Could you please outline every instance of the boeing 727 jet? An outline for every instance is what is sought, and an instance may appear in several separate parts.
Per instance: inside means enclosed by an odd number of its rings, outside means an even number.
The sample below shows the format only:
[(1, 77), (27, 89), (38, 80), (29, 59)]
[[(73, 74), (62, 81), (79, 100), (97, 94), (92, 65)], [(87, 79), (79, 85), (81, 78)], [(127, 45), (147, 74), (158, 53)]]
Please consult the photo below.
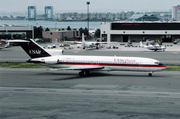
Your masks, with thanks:
[(79, 75), (81, 76), (85, 75), (89, 75), (91, 71), (137, 71), (148, 72), (148, 76), (152, 76), (152, 72), (160, 71), (166, 68), (166, 66), (159, 61), (154, 59), (138, 57), (128, 57), (108, 56), (85, 56), (65, 55), (55, 55), (55, 56), (51, 54), (34, 41), (31, 39), (27, 40), (14, 40), (14, 42), (19, 42), (20, 45), (24, 50), (31, 58), (27, 60), (27, 62), (41, 64), (39, 65), (44, 65), (49, 67), (61, 70), (80, 70)]

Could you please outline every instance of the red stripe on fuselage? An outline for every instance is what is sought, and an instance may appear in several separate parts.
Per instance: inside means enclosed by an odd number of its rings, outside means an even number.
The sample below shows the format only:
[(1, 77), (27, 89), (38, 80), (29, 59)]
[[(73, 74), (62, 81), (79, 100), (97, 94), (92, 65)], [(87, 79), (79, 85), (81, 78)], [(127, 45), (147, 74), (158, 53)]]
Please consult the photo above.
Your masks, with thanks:
[(79, 63), (65, 62), (60, 62), (57, 64), (70, 65), (83, 65), (98, 66), (120, 66), (124, 67), (122, 66), (127, 67), (162, 67), (160, 68), (165, 67), (167, 66), (163, 65), (151, 65), (145, 64), (141, 65), (137, 64), (112, 64), (98, 63)]

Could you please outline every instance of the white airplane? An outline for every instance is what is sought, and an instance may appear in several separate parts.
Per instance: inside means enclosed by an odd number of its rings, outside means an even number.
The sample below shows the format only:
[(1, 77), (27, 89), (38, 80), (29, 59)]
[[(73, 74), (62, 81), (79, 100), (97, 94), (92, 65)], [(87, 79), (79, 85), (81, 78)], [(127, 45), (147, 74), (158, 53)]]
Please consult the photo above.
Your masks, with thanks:
[(158, 51), (156, 50), (161, 50), (165, 51), (166, 47), (158, 44), (154, 45), (147, 45), (149, 46), (143, 45), (142, 41), (140, 41), (140, 47), (145, 48), (151, 50)]
[(99, 42), (89, 42), (85, 41), (84, 37), (84, 33), (82, 33), (82, 42), (75, 42), (82, 45), (83, 49), (88, 48), (94, 48), (98, 49), (99, 48), (98, 45), (99, 47)]
[(85, 56), (65, 55), (59, 55), (54, 56), (49, 53), (33, 40), (29, 39), (30, 40), (16, 40), (24, 50), (24, 51), (32, 58), (27, 60), (27, 62), (41, 64), (39, 65), (43, 65), (60, 70), (80, 70), (79, 75), (81, 76), (85, 75), (89, 75), (91, 71), (136, 71), (149, 72), (147, 76), (152, 76), (152, 72), (160, 71), (166, 68), (166, 66), (159, 61), (154, 59), (137, 57), (127, 57), (107, 56)]

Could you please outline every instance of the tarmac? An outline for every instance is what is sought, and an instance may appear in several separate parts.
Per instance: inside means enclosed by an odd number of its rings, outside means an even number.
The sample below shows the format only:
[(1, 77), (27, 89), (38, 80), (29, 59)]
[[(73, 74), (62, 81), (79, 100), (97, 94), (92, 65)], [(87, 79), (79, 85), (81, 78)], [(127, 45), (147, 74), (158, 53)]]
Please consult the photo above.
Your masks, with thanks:
[(109, 118), (135, 119), (144, 118), (149, 119), (156, 118), (160, 119), (169, 118), (173, 119), (176, 118), (180, 118), (180, 102), (179, 104), (180, 92), (179, 81), (180, 73), (178, 72), (170, 72), (166, 71), (154, 73), (152, 77), (148, 77), (146, 72), (92, 72), (91, 76), (85, 77), (78, 77), (78, 71), (46, 71), (46, 69), (42, 69), (0, 68), (0, 113), (0, 118), (5, 119), (76, 119), (109, 119)]
[[(147, 76), (147, 72), (126, 72), (122, 71), (108, 72), (94, 72), (89, 76), (80, 77), (77, 71), (53, 71), (45, 69), (14, 68), (0, 68), (0, 118), (5, 119), (85, 119), (107, 119), (111, 118), (118, 119), (135, 119), (144, 118), (149, 119), (156, 118), (160, 119), (169, 118), (174, 119), (180, 118), (180, 105), (179, 101), (180, 97), (180, 86), (179, 88), (180, 80), (180, 73), (175, 71), (169, 71), (155, 72), (152, 77)], [(120, 56), (147, 57), (159, 60), (165, 64), (180, 64), (180, 45), (174, 45), (171, 47), (167, 48), (165, 52), (161, 51), (156, 52), (136, 47), (132, 48), (121, 46), (117, 49), (104, 49), (96, 50), (88, 49), (84, 50), (75, 48), (72, 50), (65, 50), (65, 55), (100, 55), (111, 56), (115, 55)], [(4, 62), (8, 61), (13, 62), (24, 62), (30, 57), (19, 47), (13, 47), (1, 50), (0, 52), (0, 62)]]

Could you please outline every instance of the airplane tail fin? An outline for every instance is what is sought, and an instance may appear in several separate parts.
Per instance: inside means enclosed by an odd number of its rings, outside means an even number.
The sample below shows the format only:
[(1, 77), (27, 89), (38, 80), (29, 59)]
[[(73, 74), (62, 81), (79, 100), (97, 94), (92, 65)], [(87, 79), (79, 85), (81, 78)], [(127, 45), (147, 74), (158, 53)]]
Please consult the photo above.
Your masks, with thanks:
[(140, 42), (140, 47), (144, 47), (144, 46), (141, 40)]
[(85, 43), (86, 42), (84, 38), (84, 33), (82, 33), (82, 43)]
[(10, 46), (10, 42), (8, 41), (6, 45), (3, 47), (8, 48)]
[(32, 39), (29, 39), (25, 40), (12, 40), (12, 42), (14, 42), (19, 43), (19, 44), (24, 50), (31, 58), (35, 58), (46, 57), (51, 56), (47, 51), (33, 40)]

